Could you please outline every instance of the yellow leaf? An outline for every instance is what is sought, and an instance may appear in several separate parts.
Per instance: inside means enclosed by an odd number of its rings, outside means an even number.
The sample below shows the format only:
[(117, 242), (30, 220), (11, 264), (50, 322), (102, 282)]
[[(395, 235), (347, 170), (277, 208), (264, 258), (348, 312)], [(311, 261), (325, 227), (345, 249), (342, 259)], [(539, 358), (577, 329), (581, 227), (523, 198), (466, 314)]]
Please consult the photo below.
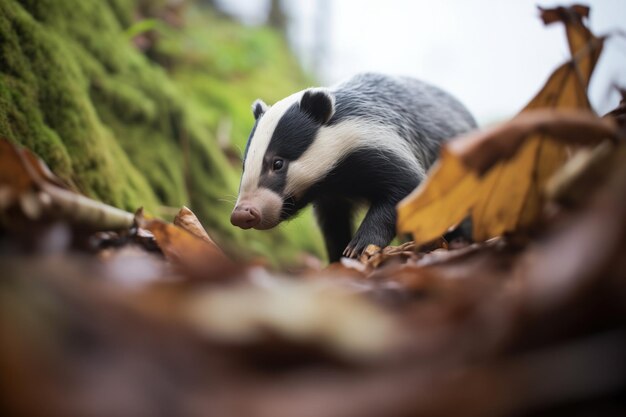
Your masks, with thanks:
[[(400, 203), (398, 210), (398, 223), (400, 231), (413, 233), (414, 237), (421, 242), (426, 242), (437, 238), (450, 226), (459, 222), (467, 215), (467, 204), (454, 204), (459, 201), (471, 204), (475, 201), (475, 191), (479, 185), (479, 180), (474, 173), (467, 173), (462, 161), (451, 154), (444, 148), (440, 159), (431, 170), (434, 175), (429, 176), (416, 190)], [(448, 181), (439, 181), (439, 178), (446, 178)]]
[[(526, 198), (526, 192), (534, 179), (528, 172), (537, 168), (532, 166), (539, 148), (538, 133), (549, 140), (544, 143), (562, 143), (580, 145), (594, 144), (609, 138), (617, 140), (620, 132), (615, 121), (610, 118), (600, 118), (587, 111), (573, 111), (537, 110), (523, 113), (505, 124), (488, 130), (476, 132), (450, 144), (443, 149), (440, 160), (432, 168), (427, 179), (411, 194), (398, 205), (398, 228), (400, 232), (412, 232), (417, 245), (437, 238), (451, 226), (457, 224), (469, 213), (482, 225), (476, 234), (482, 240), (511, 229), (517, 224)], [(519, 169), (520, 175), (502, 175), (508, 170)]]
[(516, 174), (532, 171), (532, 164), (538, 145), (538, 141), (530, 141), (523, 145), (514, 158), (507, 162), (503, 162), (486, 174), (477, 193), (477, 201), (472, 211), (472, 217), (474, 228), (474, 239), (479, 240), (484, 240), (501, 234), (506, 231), (514, 228), (526, 197), (526, 191), (530, 186), (531, 180), (529, 176)]
[[(482, 240), (533, 224), (539, 215), (542, 205), (542, 191), (547, 181), (564, 163), (570, 154), (564, 134), (574, 134), (580, 141), (579, 132), (564, 131), (578, 124), (571, 117), (558, 114), (543, 114), (528, 118), (514, 119), (511, 123), (493, 131), (478, 133), (451, 141), (443, 147), (439, 163), (432, 167), (427, 180), (398, 206), (398, 228), (400, 232), (412, 232), (417, 243), (435, 239), (471, 213), (474, 239)], [(546, 24), (560, 21), (565, 24), (568, 40), (573, 58), (555, 71), (545, 85), (524, 109), (522, 113), (542, 108), (591, 110), (586, 91), (591, 75), (602, 49), (603, 39), (595, 37), (582, 22), (590, 10), (581, 5), (568, 8), (542, 9), (542, 18)], [(544, 132), (545, 127), (556, 132), (561, 142), (553, 142)], [(585, 114), (585, 123), (595, 124), (593, 115)]]

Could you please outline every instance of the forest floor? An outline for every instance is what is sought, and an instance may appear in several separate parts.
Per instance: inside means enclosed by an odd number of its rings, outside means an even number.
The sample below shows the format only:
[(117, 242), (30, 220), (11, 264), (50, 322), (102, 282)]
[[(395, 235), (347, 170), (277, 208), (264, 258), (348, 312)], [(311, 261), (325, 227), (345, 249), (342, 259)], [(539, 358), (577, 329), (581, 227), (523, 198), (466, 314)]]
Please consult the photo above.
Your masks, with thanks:
[[(447, 144), (425, 183), (399, 205), (399, 231), (412, 233), (413, 241), (397, 247), (369, 247), (359, 260), (346, 259), (327, 266), (305, 254), (298, 263), (278, 267), (261, 259), (249, 261), (232, 249), (219, 248), (192, 212), (183, 207), (172, 222), (107, 206), (70, 190), (31, 152), (5, 140), (0, 143), (0, 414), (23, 416), (105, 415), (110, 416), (384, 416), (624, 415), (626, 325), (626, 101), (603, 118), (592, 112), (585, 91), (605, 39), (593, 35), (583, 23), (589, 9), (578, 6), (541, 11), (545, 23), (564, 23), (573, 57), (556, 71), (520, 115), (492, 129), (474, 132)], [(475, 243), (453, 244), (439, 237), (471, 212)]]

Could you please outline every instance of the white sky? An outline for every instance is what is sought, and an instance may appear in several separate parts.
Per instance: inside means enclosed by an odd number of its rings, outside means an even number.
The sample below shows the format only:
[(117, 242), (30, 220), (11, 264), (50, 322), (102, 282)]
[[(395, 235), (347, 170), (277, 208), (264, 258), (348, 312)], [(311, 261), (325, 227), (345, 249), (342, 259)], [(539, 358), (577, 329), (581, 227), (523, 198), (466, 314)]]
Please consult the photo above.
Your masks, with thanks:
[[(469, 107), (482, 125), (514, 115), (531, 99), (554, 69), (568, 57), (563, 26), (558, 24), (545, 27), (538, 17), (537, 4), (547, 7), (576, 2), (570, 1), (514, 0), (333, 0), (284, 0), (284, 4), (293, 20), (290, 29), (291, 41), (306, 67), (314, 72), (324, 84), (331, 84), (358, 72), (371, 71), (409, 75), (431, 82), (451, 92)], [(593, 78), (590, 95), (596, 110), (601, 114), (617, 106), (618, 94), (610, 90), (613, 82), (626, 87), (626, 37), (616, 37), (607, 42), (604, 54)], [(611, 30), (620, 29), (626, 33), (626, 0), (592, 0), (583, 2), (591, 6), (590, 26), (597, 35)], [(225, 5), (251, 24), (264, 22), (269, 0), (221, 0)], [(322, 39), (321, 59), (315, 60), (315, 49)]]

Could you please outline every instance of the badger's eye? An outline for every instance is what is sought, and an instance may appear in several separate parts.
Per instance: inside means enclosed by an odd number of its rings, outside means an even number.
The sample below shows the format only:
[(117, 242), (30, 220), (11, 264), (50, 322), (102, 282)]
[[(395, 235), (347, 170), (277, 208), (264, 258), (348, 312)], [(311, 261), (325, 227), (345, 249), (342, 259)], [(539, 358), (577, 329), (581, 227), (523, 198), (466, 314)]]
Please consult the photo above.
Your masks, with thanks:
[(272, 166), (273, 171), (280, 171), (284, 166), (284, 161), (281, 159), (274, 159)]

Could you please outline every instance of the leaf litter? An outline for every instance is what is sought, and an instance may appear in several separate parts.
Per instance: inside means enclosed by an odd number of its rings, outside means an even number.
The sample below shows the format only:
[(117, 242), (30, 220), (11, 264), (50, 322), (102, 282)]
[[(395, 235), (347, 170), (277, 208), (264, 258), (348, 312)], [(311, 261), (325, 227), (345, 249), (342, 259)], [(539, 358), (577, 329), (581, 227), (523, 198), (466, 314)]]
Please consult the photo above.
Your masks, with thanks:
[[(486, 416), (624, 414), (626, 325), (626, 147), (624, 143), (623, 105), (602, 119), (591, 111), (585, 91), (603, 43), (584, 26), (588, 7), (541, 9), (544, 22), (565, 24), (573, 59), (557, 69), (540, 92), (520, 115), (502, 125), (450, 141), (426, 182), (399, 206), (399, 231), (412, 233), (414, 240), (394, 247), (368, 247), (360, 260), (346, 259), (323, 268), (308, 265), (280, 270), (248, 261), (238, 253), (221, 249), (188, 208), (183, 208), (171, 224), (142, 213), (126, 213), (84, 197), (57, 180), (31, 152), (0, 140), (0, 411), (6, 416), (155, 416), (410, 416), (417, 415)], [(440, 236), (471, 214), (475, 242), (456, 249)]]

